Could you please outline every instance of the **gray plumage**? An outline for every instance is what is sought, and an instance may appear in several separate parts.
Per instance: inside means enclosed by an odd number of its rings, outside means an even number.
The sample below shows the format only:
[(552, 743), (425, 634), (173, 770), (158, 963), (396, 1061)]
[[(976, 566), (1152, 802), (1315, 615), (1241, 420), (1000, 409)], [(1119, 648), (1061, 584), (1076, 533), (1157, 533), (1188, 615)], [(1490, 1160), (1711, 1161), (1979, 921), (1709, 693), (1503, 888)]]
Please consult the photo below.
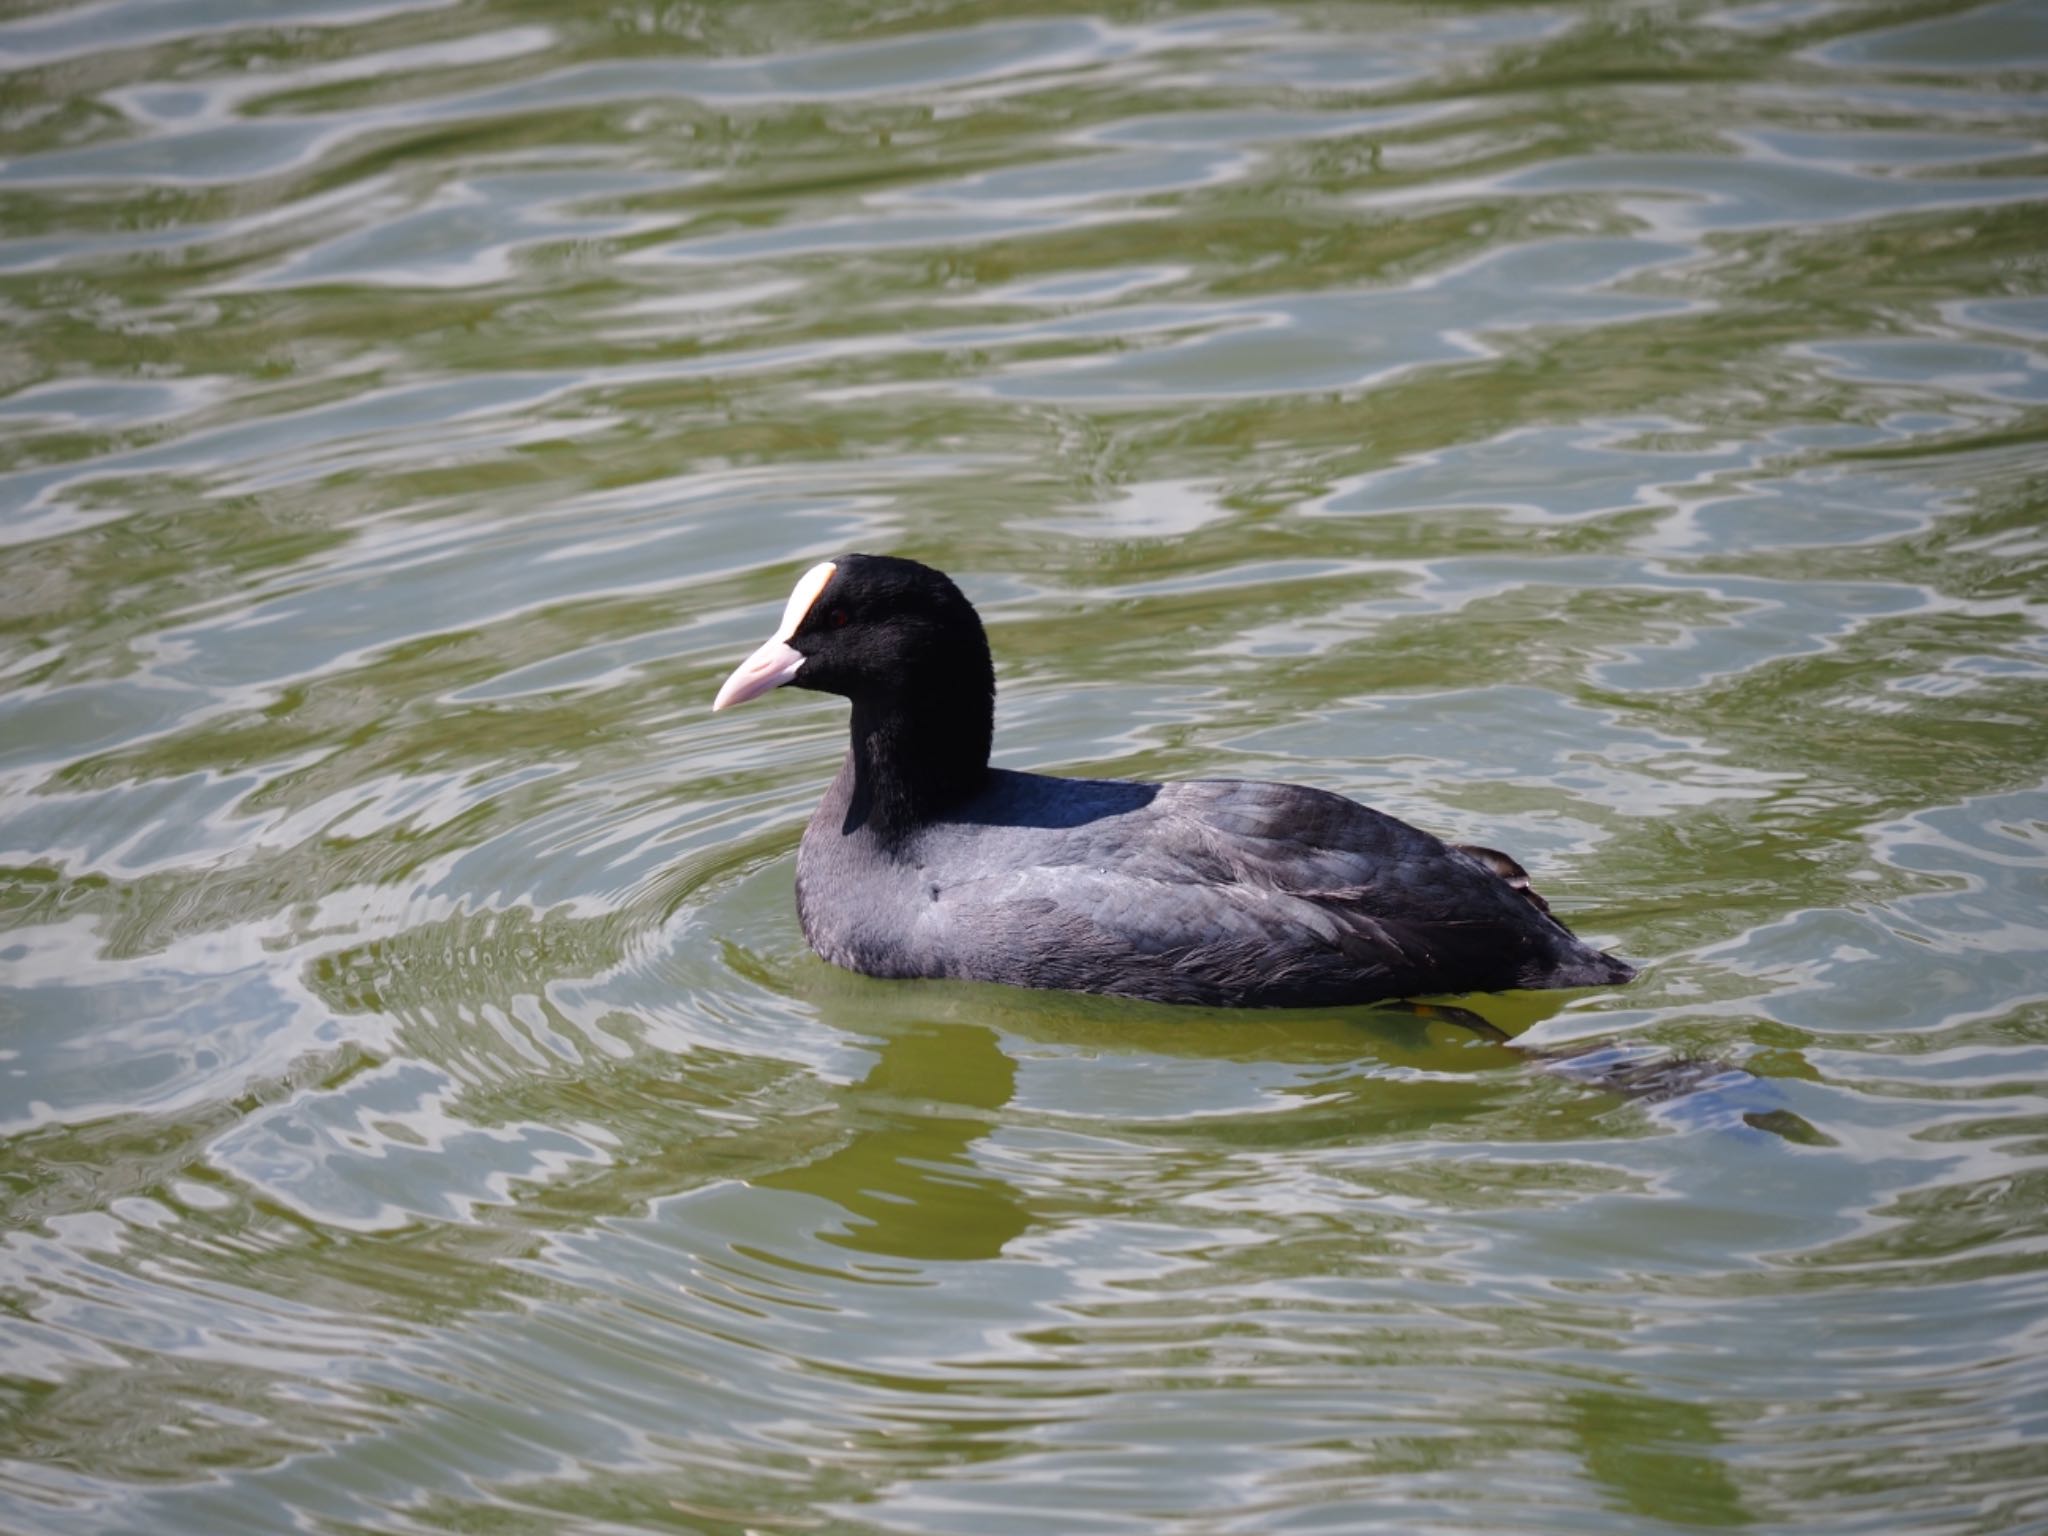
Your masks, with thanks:
[(1544, 911), (1516, 865), (1490, 850), (1456, 848), (1399, 820), (1328, 792), (1284, 783), (1204, 780), (1159, 785), (991, 771), (981, 794), (893, 840), (845, 826), (856, 777), (850, 756), (807, 828), (798, 856), (797, 905), (807, 939), (826, 960), (870, 975), (970, 979), (1216, 1006), (1326, 1006), (1445, 992), (1600, 985), (1630, 980), (1630, 967), (1583, 944)]

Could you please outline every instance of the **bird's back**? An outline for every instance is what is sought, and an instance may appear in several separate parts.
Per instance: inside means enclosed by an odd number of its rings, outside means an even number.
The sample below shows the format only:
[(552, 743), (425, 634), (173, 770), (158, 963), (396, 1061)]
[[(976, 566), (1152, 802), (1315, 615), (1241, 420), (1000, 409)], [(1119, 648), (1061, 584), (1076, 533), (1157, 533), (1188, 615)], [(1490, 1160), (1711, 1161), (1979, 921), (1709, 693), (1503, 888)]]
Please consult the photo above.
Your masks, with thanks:
[(826, 959), (875, 975), (955, 977), (1223, 1006), (1327, 1006), (1430, 993), (1604, 984), (1629, 978), (1629, 967), (1582, 944), (1546, 912), (1510, 860), (1452, 846), (1399, 820), (1329, 792), (1275, 782), (1208, 780), (1158, 785), (992, 771), (984, 791), (954, 811), (891, 843), (846, 827), (846, 775), (833, 786), (806, 834), (799, 861), (798, 900), (807, 936)]

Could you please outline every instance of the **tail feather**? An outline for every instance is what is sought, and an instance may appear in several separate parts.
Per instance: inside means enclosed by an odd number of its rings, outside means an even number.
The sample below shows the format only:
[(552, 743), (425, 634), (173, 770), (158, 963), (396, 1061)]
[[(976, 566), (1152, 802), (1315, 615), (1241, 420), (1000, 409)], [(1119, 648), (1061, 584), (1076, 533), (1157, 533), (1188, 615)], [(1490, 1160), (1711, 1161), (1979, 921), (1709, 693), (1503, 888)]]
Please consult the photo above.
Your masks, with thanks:
[(1497, 850), (1471, 844), (1452, 844), (1455, 850), (1472, 858), (1490, 870), (1534, 905), (1538, 911), (1548, 914), (1550, 910), (1548, 902), (1532, 886), (1526, 869), (1511, 857)]
[(1526, 870), (1511, 857), (1499, 851), (1478, 845), (1456, 844), (1452, 847), (1486, 867), (1548, 918), (1563, 940), (1548, 964), (1532, 966), (1522, 979), (1523, 986), (1541, 989), (1559, 989), (1623, 984), (1635, 979), (1638, 970), (1626, 962), (1582, 943), (1552, 914), (1547, 900), (1532, 886)]

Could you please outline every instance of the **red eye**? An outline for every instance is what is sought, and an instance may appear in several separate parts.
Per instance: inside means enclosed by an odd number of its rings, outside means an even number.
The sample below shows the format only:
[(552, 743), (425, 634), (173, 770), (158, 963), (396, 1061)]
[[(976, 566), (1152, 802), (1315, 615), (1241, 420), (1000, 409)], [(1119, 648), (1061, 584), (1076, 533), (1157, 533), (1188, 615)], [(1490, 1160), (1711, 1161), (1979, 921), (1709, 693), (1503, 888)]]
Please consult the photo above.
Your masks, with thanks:
[(829, 621), (833, 628), (843, 628), (849, 621), (848, 611), (842, 607), (831, 610), (829, 616)]

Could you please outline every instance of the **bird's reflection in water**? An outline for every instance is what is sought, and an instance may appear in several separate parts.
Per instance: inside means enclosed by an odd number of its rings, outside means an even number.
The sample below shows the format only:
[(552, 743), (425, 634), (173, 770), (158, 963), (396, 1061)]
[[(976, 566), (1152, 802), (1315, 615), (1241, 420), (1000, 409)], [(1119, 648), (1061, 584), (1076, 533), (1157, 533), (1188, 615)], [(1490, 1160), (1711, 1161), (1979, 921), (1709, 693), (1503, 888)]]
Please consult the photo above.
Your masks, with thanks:
[(798, 1191), (821, 1197), (846, 1212), (846, 1223), (818, 1234), (823, 1241), (865, 1252), (918, 1261), (951, 1261), (993, 1258), (1030, 1223), (1016, 1192), (1003, 1180), (978, 1168), (970, 1150), (1014, 1092), (1016, 1069), (994, 1030), (981, 1025), (937, 1021), (897, 1025), (882, 1037), (872, 1068), (842, 1095), (838, 1111), (846, 1121), (847, 1137), (831, 1150), (808, 1162), (756, 1178), (758, 1187)]
[[(837, 1100), (843, 1133), (821, 1156), (755, 1178), (757, 1186), (818, 1196), (844, 1214), (819, 1239), (844, 1248), (916, 1263), (994, 1258), (1035, 1223), (1025, 1195), (977, 1158), (973, 1147), (997, 1124), (1016, 1091), (1017, 1063), (1004, 1048), (1004, 1037), (1089, 1051), (1153, 1052), (1166, 1057), (1340, 1065), (1370, 1053), (1464, 1074), (1494, 1071), (1511, 1060), (1635, 1102), (1695, 1108), (1688, 1117), (1712, 1127), (1744, 1125), (1805, 1145), (1829, 1140), (1790, 1110), (1771, 1104), (1769, 1082), (1734, 1064), (1608, 1040), (1549, 1047), (1520, 1044), (1522, 1035), (1563, 1006), (1556, 994), (1521, 993), (1444, 1003), (1399, 1002), (1349, 1010), (1240, 1012), (1168, 1008), (1107, 998), (943, 982), (884, 983), (818, 964), (803, 966), (801, 990), (835, 1028), (874, 1041), (873, 1064)], [(1473, 1041), (1498, 1048), (1501, 1058), (1474, 1060)]]

